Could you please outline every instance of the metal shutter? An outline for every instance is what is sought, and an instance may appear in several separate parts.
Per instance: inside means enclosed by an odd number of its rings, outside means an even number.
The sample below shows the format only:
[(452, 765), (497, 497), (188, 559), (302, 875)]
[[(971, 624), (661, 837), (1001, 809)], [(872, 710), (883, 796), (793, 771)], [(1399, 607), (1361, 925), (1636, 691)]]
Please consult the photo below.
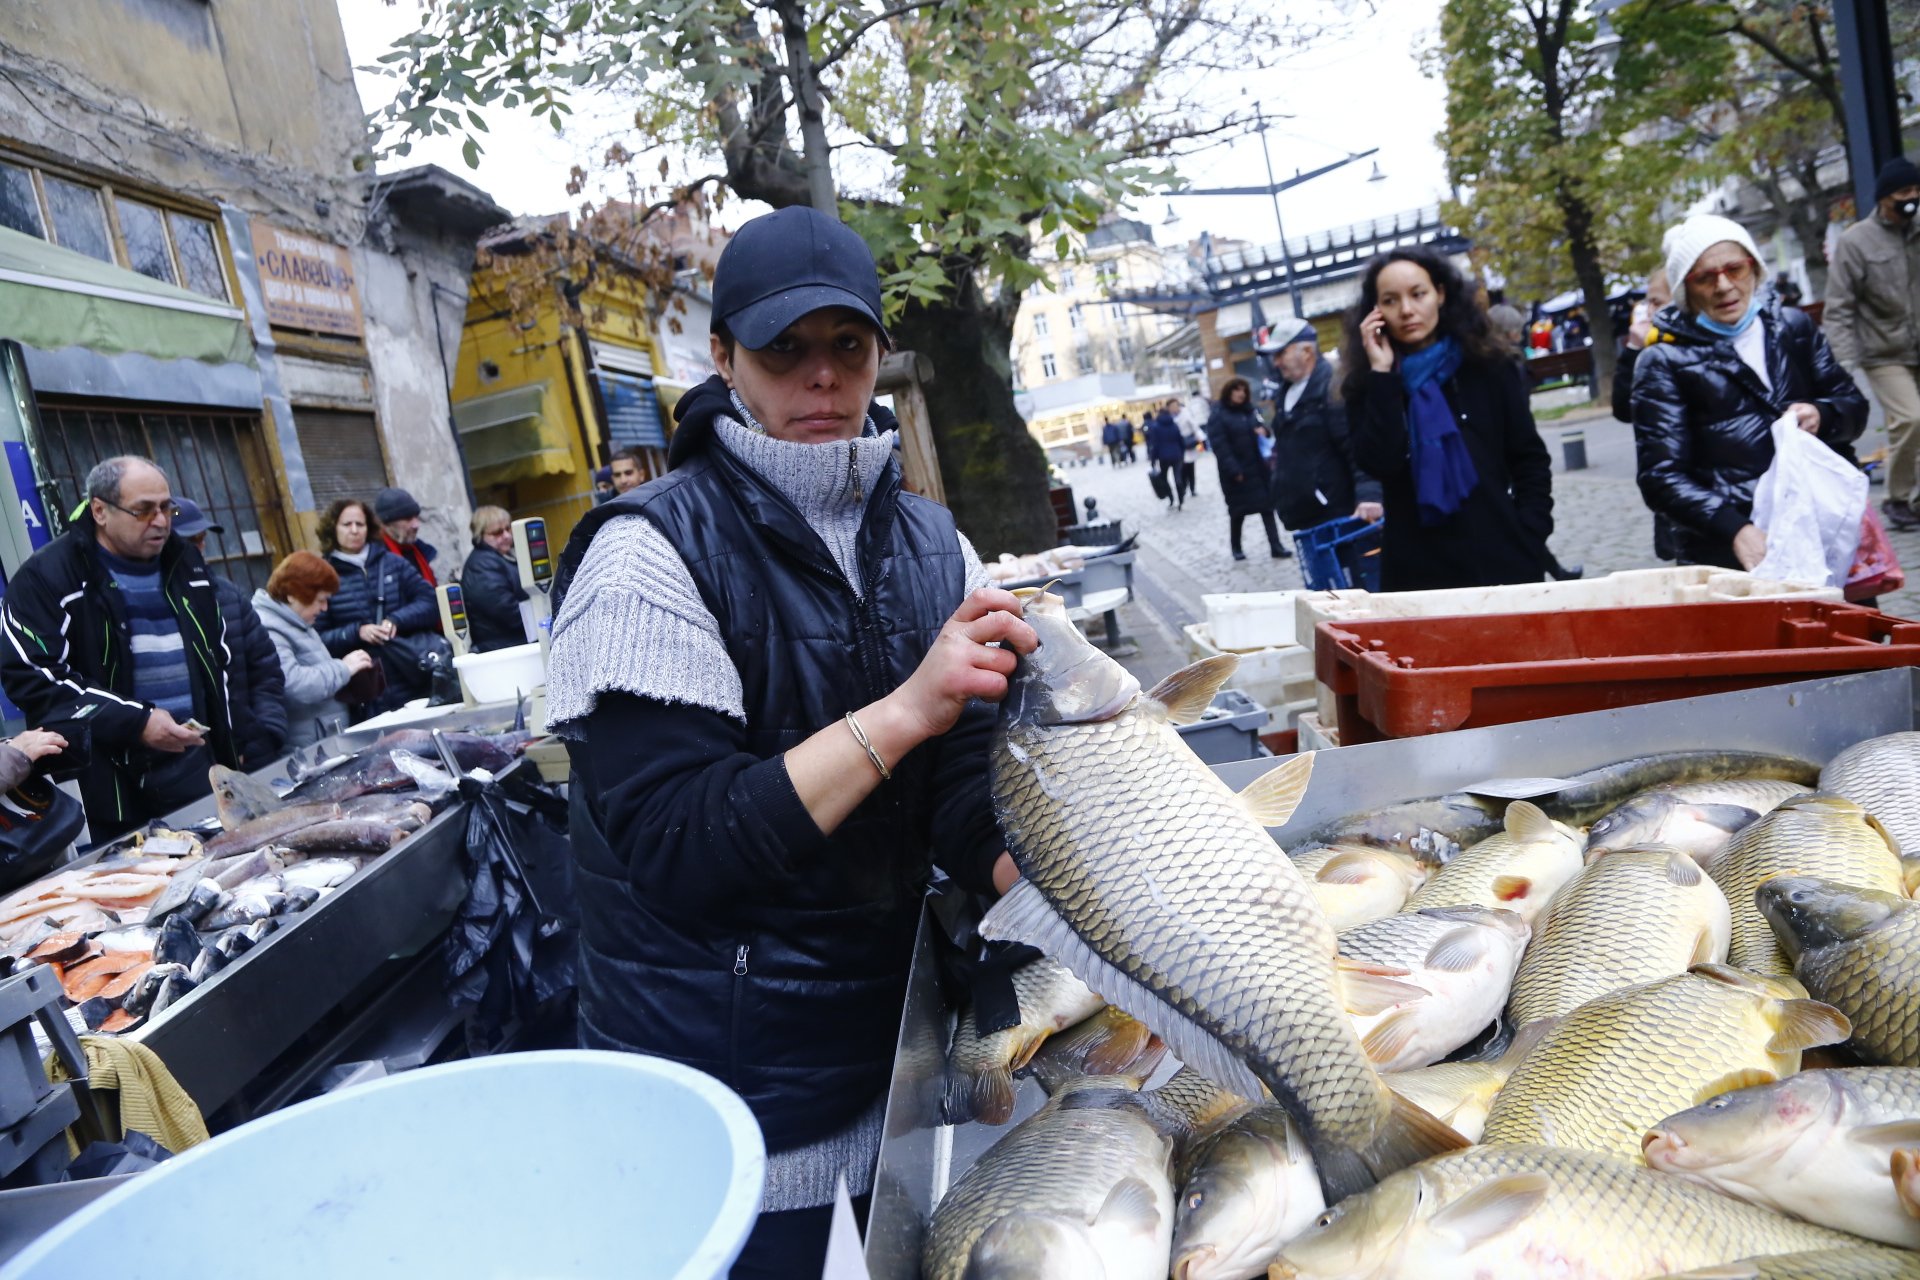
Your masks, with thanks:
[(389, 483), (375, 418), (369, 414), (316, 409), (296, 408), (293, 416), (316, 506), (321, 509), (337, 498), (352, 497), (371, 502), (377, 492)]

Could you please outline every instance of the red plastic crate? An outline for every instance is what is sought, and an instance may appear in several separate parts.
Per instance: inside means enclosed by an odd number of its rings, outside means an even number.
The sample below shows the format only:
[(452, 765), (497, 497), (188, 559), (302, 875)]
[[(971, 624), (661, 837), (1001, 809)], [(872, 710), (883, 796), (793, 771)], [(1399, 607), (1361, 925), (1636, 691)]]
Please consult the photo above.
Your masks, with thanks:
[(1315, 632), (1316, 677), (1333, 692), (1341, 744), (1415, 736), (1737, 690), (1813, 677), (1920, 665), (1920, 625), (1858, 606), (1790, 598), (1612, 609), (1320, 623)]

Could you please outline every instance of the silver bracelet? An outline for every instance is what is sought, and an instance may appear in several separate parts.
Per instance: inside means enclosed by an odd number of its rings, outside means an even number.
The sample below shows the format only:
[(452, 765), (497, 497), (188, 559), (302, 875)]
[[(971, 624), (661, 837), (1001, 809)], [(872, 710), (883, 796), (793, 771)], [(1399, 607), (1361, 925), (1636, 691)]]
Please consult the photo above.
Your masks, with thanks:
[(891, 771), (878, 754), (867, 735), (858, 722), (853, 712), (849, 711), (844, 718), (858, 743), (865, 751), (883, 781), (890, 781), (892, 776)]

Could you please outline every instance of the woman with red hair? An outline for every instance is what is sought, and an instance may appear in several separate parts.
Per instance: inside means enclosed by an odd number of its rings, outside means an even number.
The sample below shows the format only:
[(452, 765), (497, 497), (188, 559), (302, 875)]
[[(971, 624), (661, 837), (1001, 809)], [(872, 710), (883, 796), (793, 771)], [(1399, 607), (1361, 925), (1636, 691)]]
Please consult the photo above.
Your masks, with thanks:
[(256, 591), (252, 603), (271, 637), (285, 675), (288, 734), (285, 746), (289, 751), (306, 747), (344, 726), (347, 709), (334, 698), (354, 675), (371, 667), (374, 659), (365, 649), (355, 649), (339, 659), (332, 656), (313, 624), (340, 585), (338, 574), (322, 557), (303, 549), (288, 556), (274, 570), (265, 587)]

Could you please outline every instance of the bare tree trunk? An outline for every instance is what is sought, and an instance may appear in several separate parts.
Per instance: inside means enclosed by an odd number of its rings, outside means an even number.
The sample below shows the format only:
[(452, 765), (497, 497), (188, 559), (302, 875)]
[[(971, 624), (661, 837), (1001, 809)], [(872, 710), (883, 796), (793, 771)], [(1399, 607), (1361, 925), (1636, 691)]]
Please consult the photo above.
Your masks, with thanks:
[(1587, 316), (1599, 398), (1603, 404), (1610, 401), (1616, 354), (1612, 316), (1609, 308), (1604, 268), (1595, 238), (1593, 213), (1585, 201), (1563, 183), (1557, 195), (1568, 237), (1568, 248), (1575, 276), (1582, 290)]
[(1048, 499), (1050, 484), (1045, 456), (1013, 404), (1008, 358), (1011, 322), (983, 298), (971, 270), (954, 279), (948, 301), (933, 306), (913, 301), (890, 329), (898, 346), (930, 357), (935, 374), (925, 393), (947, 496), (959, 526), (986, 559), (1004, 552), (1025, 553), (1055, 545), (1057, 529)]
[(807, 20), (803, 0), (776, 0), (775, 11), (781, 21), (788, 75), (801, 123), (802, 151), (810, 204), (819, 211), (837, 217), (837, 198), (830, 161), (830, 151), (819, 84), (809, 47)]

